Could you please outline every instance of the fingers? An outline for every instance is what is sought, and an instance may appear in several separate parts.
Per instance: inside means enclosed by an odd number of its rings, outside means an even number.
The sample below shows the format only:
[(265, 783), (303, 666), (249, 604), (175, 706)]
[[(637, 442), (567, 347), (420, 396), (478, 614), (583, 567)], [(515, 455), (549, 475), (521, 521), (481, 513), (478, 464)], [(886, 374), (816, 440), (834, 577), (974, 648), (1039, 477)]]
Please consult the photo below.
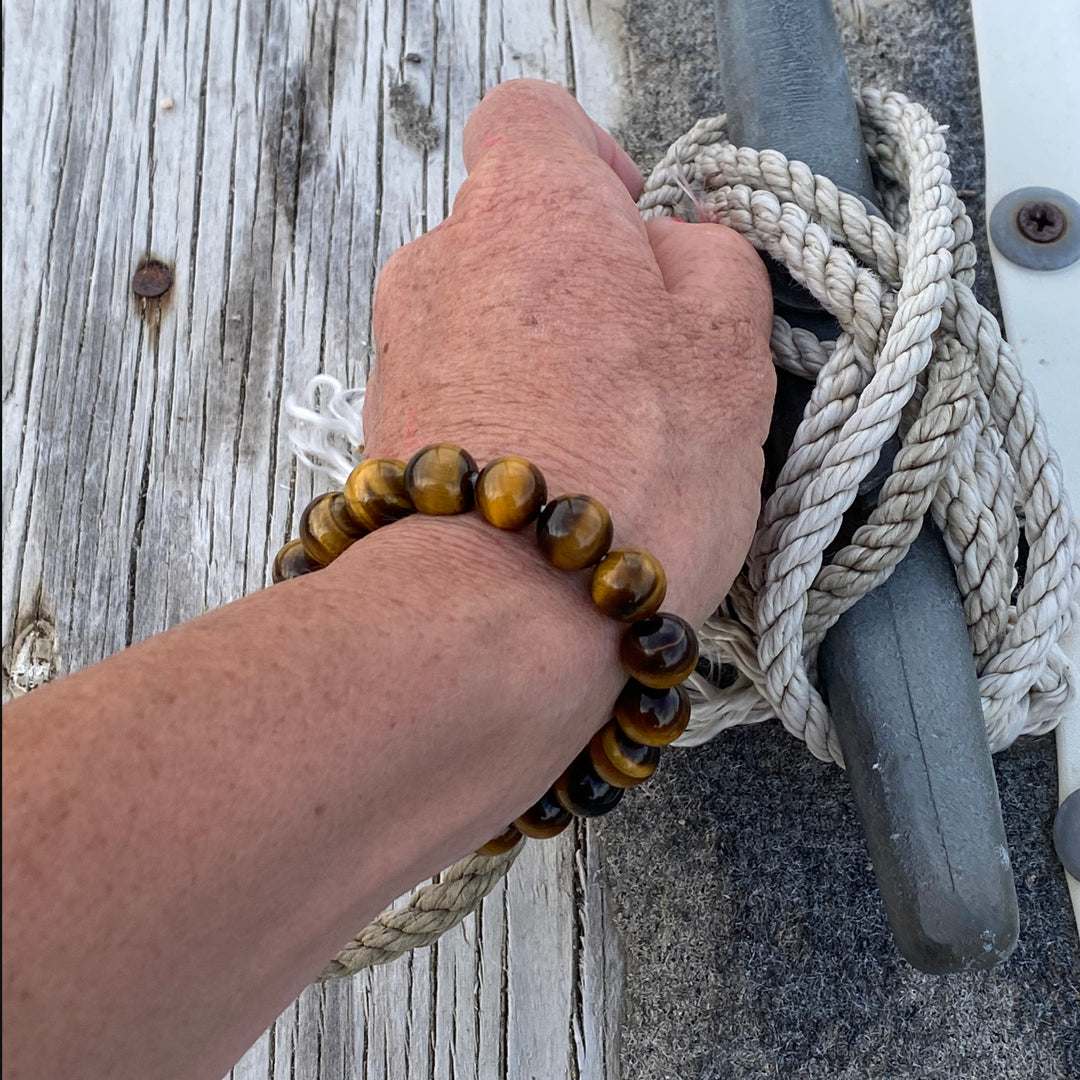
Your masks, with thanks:
[(532, 152), (545, 156), (562, 155), (569, 149), (583, 150), (603, 161), (617, 176), (633, 199), (637, 199), (643, 187), (642, 177), (636, 165), (610, 134), (593, 122), (569, 93), (555, 84), (523, 79), (503, 83), (488, 93), (468, 121), (463, 136), (463, 153), (467, 171), (473, 173), (492, 149), (511, 145), (525, 153)]
[(646, 223), (646, 229), (655, 258), (668, 292), (725, 317), (749, 321), (768, 341), (772, 323), (772, 302), (770, 282), (762, 261), (751, 245), (726, 226), (711, 223), (691, 224), (671, 218), (653, 218)]
[(607, 163), (623, 183), (631, 197), (635, 202), (639, 199), (644, 189), (644, 180), (638, 167), (614, 137), (594, 121), (590, 120), (597, 142), (597, 151), (600, 158)]

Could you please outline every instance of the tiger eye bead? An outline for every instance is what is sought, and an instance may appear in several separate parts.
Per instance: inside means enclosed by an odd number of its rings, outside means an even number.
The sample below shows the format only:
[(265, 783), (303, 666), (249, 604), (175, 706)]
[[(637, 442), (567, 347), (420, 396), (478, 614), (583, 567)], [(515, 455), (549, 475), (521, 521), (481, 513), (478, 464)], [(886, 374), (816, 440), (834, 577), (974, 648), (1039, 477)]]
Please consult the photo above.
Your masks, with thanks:
[(315, 562), (307, 555), (301, 540), (295, 539), (289, 541), (280, 549), (275, 558), (272, 569), (272, 581), (276, 583), (303, 575), (320, 569), (321, 565)]
[(586, 747), (554, 784), (552, 789), (558, 802), (570, 813), (578, 817), (589, 817), (602, 815), (613, 809), (623, 797), (624, 789), (611, 784), (604, 780), (596, 773)]
[(515, 456), (505, 456), (493, 460), (484, 467), (476, 481), (475, 496), (477, 508), (486, 521), (500, 529), (517, 530), (536, 519), (547, 497), (546, 483), (540, 471), (526, 459)]
[(406, 466), (403, 461), (390, 458), (375, 458), (365, 460), (355, 467), (347, 479), (343, 493), (347, 510), (352, 518), (368, 530), (375, 530), (415, 512), (405, 486), (404, 474)]
[(644, 745), (663, 746), (672, 742), (684, 732), (690, 719), (690, 702), (686, 690), (681, 686), (658, 689), (650, 688), (632, 679), (627, 682), (614, 706), (614, 716), (621, 730), (631, 739)]
[(611, 785), (622, 788), (634, 786), (649, 778), (656, 770), (660, 757), (660, 747), (643, 745), (626, 737), (615, 721), (610, 721), (607, 725), (594, 735), (588, 746), (591, 762), (598, 776)]
[(474, 486), (477, 464), (463, 448), (447, 443), (430, 444), (416, 453), (406, 465), (404, 479), (407, 494), (416, 510), (425, 515), (453, 515), (467, 512), (473, 508)]
[(504, 832), (493, 838), (476, 850), (479, 855), (491, 856), (501, 854), (511, 849), (522, 839), (522, 833), (511, 823)]
[(572, 821), (572, 815), (556, 800), (553, 790), (549, 791), (513, 823), (524, 835), (537, 839), (545, 839), (560, 834)]
[(645, 685), (656, 688), (666, 688), (680, 683), (694, 671), (698, 658), (698, 641), (693, 628), (680, 617), (667, 613), (661, 613), (636, 622), (624, 634), (620, 649), (622, 661), (632, 676)]
[(640, 549), (623, 549), (609, 552), (596, 567), (592, 575), (591, 590), (594, 603), (603, 614), (621, 621), (633, 621), (654, 614), (659, 608), (666, 593), (666, 576), (658, 560), (650, 552)]
[(591, 496), (575, 494), (561, 496), (548, 502), (539, 516), (537, 528), (540, 550), (551, 564), (558, 568), (568, 570), (580, 570), (596, 564), (608, 551), (613, 537), (612, 519), (605, 507)]
[(299, 536), (309, 557), (318, 564), (325, 566), (342, 554), (349, 546), (367, 532), (347, 514), (342, 492), (330, 492), (312, 500), (302, 513), (299, 525)]

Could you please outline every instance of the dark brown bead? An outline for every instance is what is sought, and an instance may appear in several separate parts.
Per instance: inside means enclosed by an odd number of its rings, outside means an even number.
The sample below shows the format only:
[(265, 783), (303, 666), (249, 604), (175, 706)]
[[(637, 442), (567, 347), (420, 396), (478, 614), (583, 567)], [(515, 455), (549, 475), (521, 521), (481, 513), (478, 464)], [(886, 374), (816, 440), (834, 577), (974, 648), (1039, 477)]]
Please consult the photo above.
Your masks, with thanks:
[(522, 833), (511, 823), (504, 832), (493, 838), (476, 850), (476, 854), (490, 856), (501, 854), (511, 849), (522, 839)]
[(690, 701), (685, 689), (681, 686), (658, 689), (650, 688), (632, 679), (627, 682), (615, 704), (614, 711), (615, 718), (623, 732), (632, 740), (645, 745), (664, 746), (678, 738), (687, 727), (690, 717)]
[(660, 757), (660, 748), (641, 744), (629, 739), (613, 719), (593, 736), (588, 748), (592, 764), (598, 776), (613, 786), (624, 788), (634, 786), (649, 778), (656, 770)]
[(412, 504), (419, 513), (429, 515), (451, 515), (465, 513), (473, 508), (474, 486), (477, 467), (473, 458), (462, 448), (453, 444), (439, 443), (429, 445), (412, 456), (405, 469), (405, 486)]
[(351, 517), (367, 530), (374, 530), (416, 512), (406, 490), (404, 476), (406, 466), (404, 462), (394, 458), (372, 458), (362, 462), (354, 468), (345, 484), (344, 495), (346, 508)]
[(573, 817), (556, 799), (553, 791), (549, 789), (547, 793), (514, 822), (515, 826), (526, 836), (538, 839), (545, 839), (560, 834), (570, 823)]
[(309, 557), (321, 565), (327, 565), (367, 532), (350, 517), (345, 509), (344, 498), (341, 492), (330, 492), (312, 500), (302, 513), (299, 525), (299, 536)]
[(275, 558), (272, 569), (272, 581), (276, 583), (303, 575), (320, 569), (321, 565), (313, 561), (307, 554), (300, 539), (294, 539), (289, 541), (280, 549)]
[(552, 790), (561, 806), (576, 817), (589, 817), (602, 815), (613, 809), (622, 798), (624, 789), (608, 783), (596, 773), (586, 747), (554, 784)]
[(634, 678), (648, 686), (662, 688), (673, 686), (681, 682), (693, 672), (698, 658), (698, 643), (696, 633), (686, 621), (670, 613), (660, 613), (634, 623), (623, 636), (620, 651), (622, 661)]
[(546, 483), (541, 473), (530, 461), (516, 456), (504, 456), (489, 462), (480, 473), (476, 483), (475, 496), (477, 508), (486, 521), (500, 529), (517, 530), (536, 519), (547, 497)]
[(620, 621), (633, 621), (654, 614), (659, 608), (666, 593), (666, 576), (659, 561), (648, 551), (630, 548), (609, 552), (596, 567), (592, 575), (591, 591), (594, 602), (602, 613)]
[(593, 565), (607, 553), (613, 537), (613, 526), (609, 513), (601, 503), (586, 494), (562, 495), (546, 504), (539, 517), (537, 527), (540, 550), (552, 565), (564, 570), (581, 570)]

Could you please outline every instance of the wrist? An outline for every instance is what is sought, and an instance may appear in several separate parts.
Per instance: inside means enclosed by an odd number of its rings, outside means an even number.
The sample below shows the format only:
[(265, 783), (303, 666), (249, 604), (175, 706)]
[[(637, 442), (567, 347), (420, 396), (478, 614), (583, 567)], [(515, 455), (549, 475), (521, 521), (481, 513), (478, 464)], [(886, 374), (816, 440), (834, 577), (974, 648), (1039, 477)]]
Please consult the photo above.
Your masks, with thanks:
[[(517, 533), (501, 532), (472, 514), (449, 517), (412, 516), (372, 533), (316, 575), (343, 597), (356, 596), (369, 616), (394, 611), (396, 624), (411, 627), (416, 665), (436, 674), (441, 700), (430, 704), (447, 715), (468, 713), (479, 720), (469, 731), (476, 741), (464, 744), (464, 757), (486, 759), (489, 773), (481, 787), (499, 806), (501, 826), (532, 803), (604, 721), (627, 675), (619, 660), (620, 625), (602, 615), (589, 600), (588, 572), (569, 574), (551, 567), (538, 552), (533, 528)], [(368, 585), (373, 569), (379, 582), (393, 582), (392, 594), (373, 604)], [(444, 733), (459, 747), (460, 727)]]
[[(370, 640), (386, 621), (399, 631), (390, 651), (403, 658), (406, 684), (384, 690), (408, 702), (414, 710), (381, 756), (386, 773), (418, 791), (437, 792), (437, 814), (424, 810), (409, 826), (399, 853), (406, 860), (398, 880), (421, 880), (498, 835), (544, 793), (606, 719), (626, 676), (618, 657), (619, 627), (592, 607), (584, 583), (544, 563), (531, 536), (499, 532), (472, 515), (440, 518), (415, 516), (374, 532), (304, 584), (321, 579), (347, 607), (351, 596), (366, 617), (361, 640)], [(392, 591), (376, 600), (370, 594), (371, 581), (392, 585)], [(371, 651), (365, 646), (363, 668), (371, 678)]]
[[(536, 464), (544, 475), (549, 497), (588, 492), (610, 512), (614, 530), (613, 548), (645, 548), (658, 559), (666, 572), (668, 587), (664, 608), (699, 626), (727, 592), (726, 567), (718, 570), (708, 555), (716, 540), (703, 543), (694, 538), (712, 534), (725, 550), (748, 545), (750, 538), (733, 537), (733, 543), (723, 542), (728, 522), (715, 522), (717, 505), (734, 501), (728, 492), (705, 497), (687, 484), (668, 463), (670, 452), (661, 434), (662, 421), (635, 421), (635, 454), (604, 446), (604, 432), (590, 432), (591, 457), (543, 436), (544, 425), (522, 426), (521, 430), (503, 435), (473, 420), (461, 426), (448, 420), (439, 430), (439, 440), (466, 445), (480, 467), (503, 454), (519, 455)], [(501, 549), (527, 562), (549, 586), (569, 589), (565, 573), (553, 570), (536, 551), (536, 527), (532, 523), (519, 532), (499, 532), (470, 514), (453, 520), (471, 523), (468, 534), (453, 526), (466, 548), (465, 536), (483, 536), (504, 541)], [(394, 439), (390, 444), (378, 436), (367, 443), (364, 454), (369, 458), (392, 457), (406, 461), (432, 439), (415, 434)], [(761, 470), (735, 468), (727, 471), (750, 474), (745, 486), (756, 498)], [(588, 595), (588, 574), (579, 574), (568, 591), (574, 596)], [(757, 502), (730, 518), (756, 519)], [(462, 553), (467, 560), (477, 557), (469, 550)]]
[[(656, 768), (661, 748), (677, 736), (689, 715), (689, 701), (679, 684), (692, 673), (699, 651), (693, 628), (672, 612), (659, 612), (667, 591), (664, 570), (650, 552), (636, 548), (611, 550), (613, 526), (607, 509), (591, 495), (569, 494), (549, 498), (543, 475), (526, 459), (504, 455), (477, 472), (476, 459), (456, 444), (430, 444), (405, 461), (373, 457), (355, 467), (342, 490), (316, 497), (301, 514), (299, 540), (288, 543), (274, 562), (275, 582), (332, 565), (368, 532), (387, 538), (386, 525), (398, 524), (393, 541), (366, 541), (365, 586), (375, 586), (377, 612), (391, 613), (399, 632), (427, 614), (439, 617), (435, 627), (424, 626), (415, 639), (427, 638), (428, 661), (443, 672), (426, 671), (429, 689), (446, 686), (445, 699), (426, 703), (433, 717), (451, 711), (463, 675), (474, 693), (465, 703), (475, 737), (478, 700), (497, 709), (500, 724), (517, 717), (539, 730), (540, 744), (522, 758), (511, 755), (511, 766), (525, 761), (527, 775), (562, 745), (561, 732), (579, 730), (583, 722), (595, 736), (547, 792), (479, 849), (485, 856), (502, 852), (526, 836), (554, 836), (576, 816), (592, 816), (613, 810), (627, 789), (647, 779)], [(539, 678), (550, 670), (532, 651), (517, 664), (502, 664), (502, 650), (522, 644), (517, 624), (523, 611), (533, 616), (546, 605), (550, 626), (538, 644), (550, 654), (565, 653), (551, 668), (559, 680), (546, 687)], [(588, 578), (591, 603), (567, 609), (550, 568)], [(534, 520), (537, 545), (549, 567), (527, 556), (518, 537), (509, 565), (504, 557), (515, 541), (498, 537), (525, 530)], [(466, 760), (488, 756), (452, 725), (447, 735)], [(581, 670), (586, 655), (575, 638), (591, 629), (602, 652)], [(613, 689), (624, 682), (625, 711), (602, 723), (613, 710)], [(392, 596), (378, 595), (378, 583), (393, 583), (400, 574), (404, 585)], [(495, 532), (461, 519), (474, 506)], [(503, 768), (498, 783), (522, 779), (520, 768)], [(625, 682), (610, 656), (617, 637), (619, 659), (630, 679)], [(341, 604), (340, 575), (331, 575), (335, 604)], [(514, 673), (523, 672), (524, 696), (515, 696)], [(463, 553), (452, 537), (466, 535), (470, 550)], [(522, 737), (520, 725), (505, 732), (512, 743)], [(379, 559), (407, 564), (399, 572)], [(494, 572), (500, 589), (484, 579)], [(530, 728), (521, 745), (537, 738)], [(579, 634), (561, 632), (569, 622)]]
[[(618, 654), (619, 624), (605, 617), (588, 601), (590, 570), (571, 573), (554, 568), (538, 551), (534, 524), (516, 532), (498, 530), (471, 513), (449, 516), (412, 515), (368, 535), (319, 574), (333, 573), (344, 589), (363, 589), (362, 553), (394, 561), (401, 569), (393, 601), (418, 608), (451, 599), (460, 605), (459, 618), (486, 623), (502, 614), (513, 615), (514, 631), (539, 642), (563, 639), (567, 644), (558, 650), (577, 657), (587, 652), (591, 671), (598, 675), (609, 668), (617, 683), (619, 668)], [(487, 635), (480, 635), (480, 644), (487, 642)]]

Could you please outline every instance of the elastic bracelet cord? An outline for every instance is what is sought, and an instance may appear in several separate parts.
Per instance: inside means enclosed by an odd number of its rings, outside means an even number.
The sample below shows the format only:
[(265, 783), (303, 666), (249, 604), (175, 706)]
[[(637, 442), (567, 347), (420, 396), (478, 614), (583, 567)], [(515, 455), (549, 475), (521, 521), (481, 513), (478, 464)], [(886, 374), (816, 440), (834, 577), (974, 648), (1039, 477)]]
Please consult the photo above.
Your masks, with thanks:
[(614, 705), (612, 716), (540, 800), (477, 852), (492, 856), (509, 850), (525, 836), (545, 838), (557, 835), (576, 817), (600, 816), (616, 807), (626, 790), (648, 779), (657, 769), (661, 749), (685, 731), (690, 715), (689, 697), (681, 684), (694, 670), (699, 656), (695, 630), (682, 617), (659, 611), (666, 592), (666, 576), (657, 558), (642, 548), (611, 549), (614, 525), (606, 508), (590, 495), (568, 494), (548, 500), (546, 481), (538, 468), (522, 457), (497, 457), (480, 470), (472, 456), (455, 444), (439, 443), (422, 448), (408, 462), (380, 457), (361, 462), (349, 475), (343, 490), (317, 496), (301, 514), (298, 539), (291, 540), (276, 554), (272, 574), (275, 583), (322, 569), (368, 533), (415, 513), (439, 516), (462, 514), (476, 508), (485, 520), (501, 530), (518, 531), (535, 521), (539, 550), (551, 565), (570, 572), (592, 569), (590, 590), (593, 602), (603, 614), (629, 625), (620, 643), (620, 657), (631, 676)]

